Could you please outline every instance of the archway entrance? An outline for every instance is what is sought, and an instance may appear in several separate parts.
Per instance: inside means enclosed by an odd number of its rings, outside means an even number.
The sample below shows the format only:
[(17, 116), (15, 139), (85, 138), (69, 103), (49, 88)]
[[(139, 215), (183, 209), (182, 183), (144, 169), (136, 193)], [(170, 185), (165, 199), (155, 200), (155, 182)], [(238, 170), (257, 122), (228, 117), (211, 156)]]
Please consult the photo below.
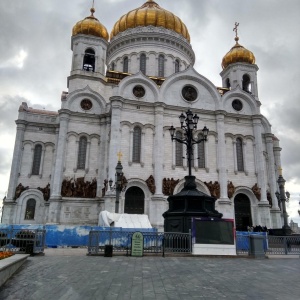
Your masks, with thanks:
[(247, 226), (252, 226), (251, 207), (249, 198), (244, 194), (240, 194), (236, 195), (234, 200), (235, 216), (236, 230), (239, 231), (247, 231)]
[(144, 214), (144, 202), (145, 196), (143, 190), (138, 187), (131, 187), (126, 191), (125, 196), (125, 202), (124, 213), (133, 214)]

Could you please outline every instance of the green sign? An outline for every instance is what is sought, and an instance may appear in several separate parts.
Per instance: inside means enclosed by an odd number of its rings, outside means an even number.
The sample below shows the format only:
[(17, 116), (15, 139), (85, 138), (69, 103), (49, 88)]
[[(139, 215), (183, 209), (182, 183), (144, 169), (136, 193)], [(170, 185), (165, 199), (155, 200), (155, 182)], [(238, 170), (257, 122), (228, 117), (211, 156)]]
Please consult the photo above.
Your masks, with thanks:
[(135, 232), (132, 237), (131, 250), (131, 256), (134, 256), (139, 257), (143, 256), (143, 251), (144, 241), (143, 234), (140, 232)]

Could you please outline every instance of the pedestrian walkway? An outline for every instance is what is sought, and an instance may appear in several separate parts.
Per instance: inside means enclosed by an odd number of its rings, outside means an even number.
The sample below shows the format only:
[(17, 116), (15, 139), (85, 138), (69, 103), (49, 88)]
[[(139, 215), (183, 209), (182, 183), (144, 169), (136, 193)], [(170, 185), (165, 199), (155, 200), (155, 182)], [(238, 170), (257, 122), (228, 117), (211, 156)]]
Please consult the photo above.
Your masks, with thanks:
[(100, 256), (86, 256), (86, 249), (47, 249), (44, 256), (29, 257), (27, 261), (13, 277), (7, 281), (0, 291), (0, 299), (15, 300), (53, 299), (57, 300), (122, 299), (152, 300), (157, 299), (228, 299), (232, 300), (241, 299), (249, 299), (272, 300), (277, 299), (298, 300), (300, 295), (300, 259), (264, 259), (260, 260), (245, 258), (217, 258), (195, 257), (154, 257), (148, 256), (140, 258), (121, 256), (106, 257)]

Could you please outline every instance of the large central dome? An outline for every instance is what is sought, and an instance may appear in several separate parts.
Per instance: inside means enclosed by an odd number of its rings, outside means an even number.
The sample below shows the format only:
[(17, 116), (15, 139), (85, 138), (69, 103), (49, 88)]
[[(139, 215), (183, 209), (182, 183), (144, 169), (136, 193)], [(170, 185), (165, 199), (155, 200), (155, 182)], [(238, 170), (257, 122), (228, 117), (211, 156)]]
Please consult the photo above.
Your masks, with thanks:
[(140, 26), (144, 27), (148, 26), (163, 27), (170, 30), (174, 31), (182, 36), (190, 42), (190, 36), (186, 27), (179, 17), (176, 16), (172, 13), (160, 7), (157, 3), (152, 0), (148, 0), (147, 2), (140, 7), (129, 12), (121, 17), (115, 24), (110, 36), (111, 39), (119, 33), (124, 31), (130, 28), (135, 28)]

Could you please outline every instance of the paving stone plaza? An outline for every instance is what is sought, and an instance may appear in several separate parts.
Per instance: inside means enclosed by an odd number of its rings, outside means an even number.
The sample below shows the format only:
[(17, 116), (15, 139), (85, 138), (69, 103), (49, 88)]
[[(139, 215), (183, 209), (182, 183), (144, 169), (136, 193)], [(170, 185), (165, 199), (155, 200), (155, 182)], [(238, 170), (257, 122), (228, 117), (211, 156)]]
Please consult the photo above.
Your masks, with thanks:
[(101, 256), (85, 256), (86, 249), (72, 249), (68, 250), (48, 249), (45, 256), (29, 257), (27, 261), (15, 275), (7, 281), (0, 291), (0, 299), (14, 300), (39, 299), (75, 300), (96, 299), (173, 299), (264, 299), (279, 299), (298, 300), (300, 295), (300, 258), (275, 258), (265, 259), (231, 258), (183, 257), (162, 257), (146, 256), (142, 258), (137, 258), (122, 256), (105, 257)]

